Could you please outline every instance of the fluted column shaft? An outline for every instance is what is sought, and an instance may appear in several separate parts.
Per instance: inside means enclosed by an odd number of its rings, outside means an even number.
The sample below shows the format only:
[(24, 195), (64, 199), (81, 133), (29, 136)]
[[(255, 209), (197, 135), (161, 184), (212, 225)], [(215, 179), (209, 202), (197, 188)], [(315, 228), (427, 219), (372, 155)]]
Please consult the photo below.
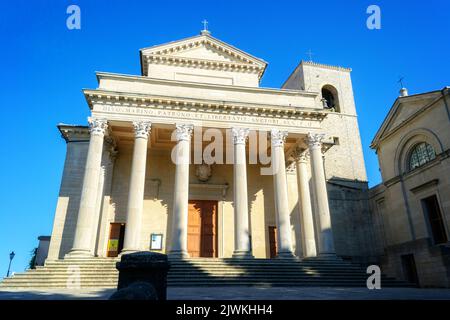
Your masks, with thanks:
[(247, 180), (246, 145), (246, 141), (250, 130), (246, 128), (232, 128), (234, 148), (234, 162), (233, 169), (234, 179), (233, 183), (234, 187), (234, 215), (235, 223), (234, 227), (235, 233), (235, 241), (233, 257), (240, 258), (248, 258), (252, 257), (251, 250), (250, 241), (249, 222)]
[(128, 198), (126, 224), (125, 228), (124, 245), (122, 253), (127, 253), (141, 250), (140, 249), (140, 237), (142, 221), (142, 216), (144, 195), (147, 155), (148, 138), (151, 128), (151, 123), (143, 121), (133, 122), (135, 137), (130, 177), (130, 181)]
[(275, 129), (271, 129), (271, 144), (272, 164), (274, 171), (273, 181), (274, 185), (274, 194), (277, 229), (277, 250), (278, 248), (277, 257), (280, 258), (289, 258), (293, 257), (292, 243), (290, 217), (288, 203), (288, 197), (286, 171), (285, 163), (284, 142), (288, 134), (286, 131), (282, 131)]
[(299, 205), (301, 220), (300, 218), (303, 238), (303, 249), (304, 257), (313, 257), (317, 255), (316, 246), (314, 224), (310, 192), (308, 180), (307, 164), (308, 156), (306, 151), (302, 149), (296, 149), (294, 156), (296, 163), (297, 180), (299, 196)]
[(189, 174), (190, 152), (191, 137), (193, 125), (179, 124), (176, 127), (176, 136), (177, 144), (173, 153), (173, 159), (176, 165), (173, 207), (172, 222), (171, 242), (169, 254), (172, 258), (184, 258), (188, 257), (187, 244), (188, 210), (189, 184)]
[(311, 167), (313, 184), (317, 202), (316, 207), (317, 211), (315, 216), (318, 220), (320, 233), (318, 239), (319, 241), (318, 246), (319, 250), (318, 251), (319, 255), (335, 255), (334, 243), (332, 231), (330, 214), (325, 176), (321, 148), (322, 144), (323, 134), (308, 134), (308, 142), (311, 160)]
[(67, 257), (88, 257), (92, 256), (92, 242), (93, 228), (96, 206), (101, 166), (101, 162), (103, 150), (104, 135), (107, 128), (107, 121), (103, 119), (89, 119), (90, 138), (86, 162), (81, 195), (80, 204), (74, 238), (73, 246)]

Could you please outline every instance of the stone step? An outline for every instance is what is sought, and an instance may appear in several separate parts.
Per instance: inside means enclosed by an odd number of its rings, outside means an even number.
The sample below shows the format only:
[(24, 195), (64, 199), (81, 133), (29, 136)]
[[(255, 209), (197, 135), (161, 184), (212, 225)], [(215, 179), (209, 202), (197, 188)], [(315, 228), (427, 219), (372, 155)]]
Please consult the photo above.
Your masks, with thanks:
[[(237, 266), (215, 265), (206, 266), (184, 265), (172, 265), (170, 270), (218, 270), (222, 269), (239, 270), (280, 270), (280, 269), (288, 271), (314, 270), (323, 271), (334, 270), (338, 271), (361, 272), (365, 272), (365, 270), (357, 267), (350, 268), (323, 266), (308, 267), (302, 266), (287, 266), (283, 267), (275, 266), (256, 266)], [(114, 271), (117, 269), (114, 267), (109, 267), (79, 266), (50, 266), (45, 268), (37, 270), (29, 270), (34, 273), (49, 270), (62, 271), (73, 270), (73, 268), (77, 268), (82, 271), (86, 270), (103, 271)]]
[(196, 269), (194, 268), (201, 269), (227, 268), (236, 269), (254, 269), (258, 268), (265, 269), (288, 269), (286, 270), (295, 269), (297, 270), (302, 269), (309, 269), (332, 270), (365, 270), (365, 269), (357, 267), (328, 266), (311, 266), (297, 265), (281, 266), (259, 265), (221, 265), (171, 265), (171, 269)]
[[(318, 281), (278, 281), (276, 282), (264, 280), (258, 281), (232, 281), (228, 280), (216, 281), (168, 281), (168, 286), (173, 287), (211, 286), (228, 286), (226, 285), (235, 286), (303, 286), (307, 287), (320, 286), (327, 286), (334, 287), (338, 286), (343, 287), (365, 287), (365, 282), (333, 281), (326, 280)], [(0, 288), (66, 288), (67, 286), (66, 282), (51, 282), (53, 283), (43, 282), (21, 283), (13, 282), (15, 283), (0, 284)], [(116, 288), (117, 284), (116, 282), (80, 282), (80, 288)], [(413, 285), (395, 282), (382, 282), (381, 287), (413, 287)]]
[(314, 264), (321, 265), (319, 264), (334, 265), (345, 265), (351, 266), (356, 265), (348, 262), (339, 261), (331, 260), (333, 261), (317, 260), (293, 260), (261, 259), (236, 259), (232, 260), (222, 259), (206, 259), (202, 260), (192, 259), (188, 259), (184, 260), (169, 260), (171, 264), (183, 263), (196, 264), (215, 264), (219, 263), (228, 264), (264, 264), (277, 265), (302, 264)]
[[(265, 284), (289, 286), (298, 285), (314, 285), (327, 284), (331, 286), (349, 286), (354, 285), (366, 287), (366, 283), (365, 280), (354, 279), (354, 280), (307, 279), (297, 280), (289, 280), (289, 279), (273, 281), (272, 279), (234, 279), (222, 278), (220, 279), (209, 280), (199, 279), (191, 279), (187, 282), (184, 278), (182, 281), (169, 279), (167, 282), (169, 286), (187, 286), (206, 285), (210, 286), (233, 285), (242, 285), (243, 283), (254, 284)], [(66, 281), (54, 281), (50, 283), (45, 281), (22, 282), (16, 281), (16, 282), (3, 285), (0, 285), (0, 287), (39, 287), (43, 288), (52, 287), (68, 288)], [(80, 281), (80, 287), (117, 287), (117, 281)], [(381, 281), (381, 286), (408, 286), (408, 285), (400, 282), (390, 281)]]
[[(224, 276), (232, 278), (246, 277), (257, 278), (275, 278), (279, 277), (292, 279), (296, 279), (312, 277), (336, 278), (356, 278), (367, 279), (367, 275), (363, 274), (310, 274), (302, 273), (296, 274), (274, 273), (261, 273), (257, 274), (239, 273), (224, 272), (222, 273), (216, 273), (212, 274), (198, 273), (187, 274), (179, 273), (169, 273), (168, 277), (169, 279), (193, 277), (198, 278), (207, 278), (224, 277)], [(38, 278), (39, 279), (53, 280), (60, 279), (67, 279), (70, 277), (66, 274), (47, 274), (39, 275), (39, 277), (25, 274), (21, 275), (15, 275), (14, 277), (4, 280), (5, 282), (14, 280), (27, 280), (27, 281)], [(119, 274), (95, 274), (80, 274), (80, 279), (102, 279), (117, 278)], [(382, 279), (387, 279), (387, 277), (382, 277)]]
[[(199, 271), (181, 271), (171, 270), (169, 273), (169, 277), (176, 276), (192, 277), (193, 276), (211, 276), (222, 275), (239, 276), (243, 275), (252, 276), (271, 276), (282, 275), (287, 277), (306, 276), (324, 276), (347, 277), (357, 276), (366, 278), (369, 276), (365, 273), (361, 272), (356, 273), (352, 272), (292, 272), (274, 271), (270, 272), (264, 271), (253, 271), (255, 272), (242, 271), (224, 270), (211, 272)], [(46, 272), (30, 274), (26, 273), (19, 274), (15, 274), (13, 278), (29, 278), (40, 277), (44, 278), (61, 277), (68, 277), (72, 275), (65, 272), (56, 272), (48, 271)], [(105, 277), (118, 276), (118, 272), (99, 273), (93, 272), (80, 272), (80, 277)]]
[[(168, 286), (213, 286), (226, 285), (279, 286), (366, 286), (367, 275), (364, 268), (359, 265), (336, 259), (307, 259), (301, 260), (253, 259), (246, 260), (197, 258), (186, 260), (172, 260), (168, 278)], [(106, 258), (89, 259), (78, 259), (47, 261), (44, 267), (22, 273), (16, 274), (0, 283), (0, 287), (27, 288), (49, 287), (47, 288), (67, 287), (68, 280), (72, 274), (73, 267), (79, 268), (80, 274), (80, 286), (84, 288), (93, 287), (98, 288), (117, 287), (118, 272), (115, 267), (118, 259)], [(381, 281), (383, 286), (411, 286), (393, 279), (383, 276)]]
[(239, 268), (243, 269), (246, 268), (250, 269), (254, 268), (273, 269), (322, 269), (327, 270), (325, 269), (342, 270), (364, 270), (363, 268), (355, 267), (333, 266), (322, 265), (316, 266), (310, 265), (312, 266), (307, 266), (299, 264), (295, 265), (288, 265), (284, 266), (274, 265), (233, 265), (215, 264), (207, 265), (185, 264), (171, 264), (171, 268), (213, 268)]

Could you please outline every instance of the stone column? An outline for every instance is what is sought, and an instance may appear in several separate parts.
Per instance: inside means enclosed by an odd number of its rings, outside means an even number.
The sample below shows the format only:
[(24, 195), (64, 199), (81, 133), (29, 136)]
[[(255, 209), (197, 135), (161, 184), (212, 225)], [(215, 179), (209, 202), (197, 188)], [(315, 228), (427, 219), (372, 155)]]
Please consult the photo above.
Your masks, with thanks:
[(141, 250), (140, 249), (140, 237), (142, 221), (143, 202), (144, 198), (145, 178), (147, 155), (148, 138), (151, 128), (151, 123), (144, 121), (133, 122), (135, 138), (131, 170), (127, 209), (127, 213), (125, 229), (124, 244), (122, 254)]
[(107, 252), (107, 243), (109, 236), (110, 227), (109, 216), (111, 204), (111, 199), (112, 181), (114, 169), (114, 165), (118, 152), (115, 140), (110, 136), (104, 138), (107, 146), (104, 151), (103, 158), (104, 179), (102, 195), (98, 201), (99, 213), (99, 227), (96, 236), (97, 240), (95, 244), (95, 254), (101, 257), (105, 257)]
[(320, 234), (319, 235), (318, 252), (320, 256), (326, 255), (335, 256), (334, 242), (332, 232), (330, 215), (327, 191), (321, 148), (322, 146), (322, 140), (325, 134), (313, 134), (309, 133), (307, 139), (311, 158), (312, 180), (317, 201), (316, 208), (317, 208), (316, 217), (318, 221)]
[(103, 148), (104, 135), (107, 128), (107, 121), (104, 119), (89, 119), (90, 138), (86, 162), (81, 195), (80, 204), (74, 238), (73, 246), (67, 256), (69, 258), (88, 257), (92, 257), (92, 243), (93, 227), (96, 207), (97, 197), (101, 167), (101, 163)]
[(185, 258), (189, 257), (187, 250), (187, 236), (188, 214), (189, 179), (190, 148), (193, 125), (187, 124), (177, 124), (175, 133), (177, 144), (172, 153), (172, 161), (176, 163), (174, 193), (171, 238), (169, 254), (171, 258)]
[(305, 149), (301, 148), (297, 148), (293, 153), (296, 165), (297, 181), (299, 197), (298, 203), (303, 238), (303, 249), (304, 257), (313, 257), (317, 255), (316, 248), (314, 223), (308, 179), (307, 165), (308, 155)]
[(288, 133), (287, 131), (281, 131), (277, 129), (271, 129), (271, 152), (273, 172), (274, 192), (274, 197), (277, 229), (277, 247), (278, 249), (277, 258), (290, 258), (294, 257), (292, 249), (292, 244), (291, 227), (288, 203), (287, 183), (285, 162), (284, 143)]
[(250, 130), (246, 128), (232, 128), (234, 151), (234, 167), (233, 165), (234, 181), (233, 183), (234, 187), (234, 215), (235, 223), (234, 227), (235, 233), (235, 243), (233, 257), (238, 258), (252, 258), (250, 242), (249, 221), (248, 203), (246, 159), (246, 141)]

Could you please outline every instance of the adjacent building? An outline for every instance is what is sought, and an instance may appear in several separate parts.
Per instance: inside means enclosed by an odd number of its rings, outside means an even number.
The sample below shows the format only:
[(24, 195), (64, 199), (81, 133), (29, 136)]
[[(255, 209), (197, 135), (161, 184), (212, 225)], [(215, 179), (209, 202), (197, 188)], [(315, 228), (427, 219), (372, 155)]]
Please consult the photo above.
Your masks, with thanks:
[(450, 287), (450, 281), (450, 109), (450, 88), (446, 87), (441, 90), (412, 95), (408, 95), (406, 88), (401, 90), (401, 94), (394, 103), (372, 142), (371, 147), (377, 152), (382, 178), (382, 183), (370, 189), (370, 202), (376, 233), (376, 242), (380, 253), (383, 272), (424, 286)]

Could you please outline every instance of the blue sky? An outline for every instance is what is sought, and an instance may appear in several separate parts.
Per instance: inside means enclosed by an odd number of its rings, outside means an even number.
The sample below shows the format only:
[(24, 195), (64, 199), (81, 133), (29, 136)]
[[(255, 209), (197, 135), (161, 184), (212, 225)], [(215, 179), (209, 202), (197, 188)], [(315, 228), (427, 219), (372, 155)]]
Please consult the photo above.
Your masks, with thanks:
[[(95, 70), (129, 74), (140, 74), (139, 49), (145, 47), (196, 35), (202, 27), (201, 21), (206, 18), (214, 36), (269, 62), (261, 86), (278, 88), (310, 48), (314, 53), (313, 60), (327, 64), (351, 67), (354, 91), (369, 182), (371, 186), (380, 182), (377, 158), (369, 145), (375, 133), (398, 94), (399, 86), (397, 79), (402, 75), (411, 94), (440, 89), (449, 84), (450, 18), (447, 1), (323, 1), (192, 1), (97, 1), (63, 0), (45, 1), (3, 1), (0, 5), (1, 68), (0, 87), (2, 91), (1, 108), (2, 126), (0, 168), (3, 182), (0, 187), (0, 277), (6, 273), (9, 251), (14, 250), (17, 254), (12, 267), (12, 271), (23, 271), (40, 235), (50, 235), (65, 155), (65, 144), (56, 127), (57, 122), (85, 124), (89, 111), (80, 89), (96, 87)], [(81, 30), (67, 30), (66, 25), (66, 7), (76, 3), (81, 9)], [(366, 7), (376, 3), (381, 9), (381, 30), (366, 29)]]

